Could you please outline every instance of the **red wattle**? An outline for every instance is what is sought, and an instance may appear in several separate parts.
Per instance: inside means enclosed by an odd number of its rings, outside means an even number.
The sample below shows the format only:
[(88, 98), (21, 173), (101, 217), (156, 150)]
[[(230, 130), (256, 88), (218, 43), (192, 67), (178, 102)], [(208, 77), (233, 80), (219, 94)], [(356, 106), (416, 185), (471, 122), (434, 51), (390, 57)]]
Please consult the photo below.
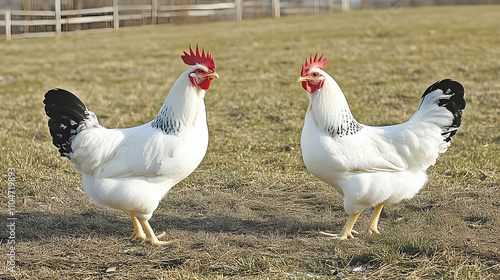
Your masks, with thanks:
[(189, 78), (191, 82), (195, 87), (199, 87), (204, 90), (207, 90), (209, 87), (213, 79), (214, 78), (207, 78), (204, 80), (199, 84), (197, 84), (197, 81), (195, 77), (189, 77)]
[(199, 85), (203, 90), (207, 90), (209, 87), (213, 79), (214, 78), (206, 78), (206, 79), (202, 81)]
[(303, 81), (302, 83), (302, 87), (310, 93), (312, 93), (316, 91), (316, 86), (312, 83), (307, 81)]

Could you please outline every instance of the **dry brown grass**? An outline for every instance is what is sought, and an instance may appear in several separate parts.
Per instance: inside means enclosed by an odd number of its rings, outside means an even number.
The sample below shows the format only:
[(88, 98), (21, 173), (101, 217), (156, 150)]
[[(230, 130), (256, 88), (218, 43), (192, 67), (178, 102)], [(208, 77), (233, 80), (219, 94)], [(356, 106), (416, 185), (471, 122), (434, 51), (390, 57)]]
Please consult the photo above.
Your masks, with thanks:
[[(43, 39), (0, 42), (0, 76), (10, 78), (0, 82), (0, 114), (2, 190), (0, 205), (7, 209), (6, 184), (8, 167), (16, 168), (16, 274), (7, 273), (5, 266), (8, 232), (3, 224), (8, 216), (1, 210), (1, 279), (311, 279), (312, 275), (327, 279), (494, 279), (499, 277), (499, 254), (500, 100), (500, 35), (497, 6), (477, 7), (449, 7), (355, 12), (343, 14), (178, 26), (166, 25), (126, 29), (111, 33)], [(336, 78), (344, 89), (354, 114), (362, 122), (373, 125), (391, 124), (407, 120), (416, 109), (421, 92), (438, 79), (449, 77), (463, 82), (467, 90), (467, 105), (462, 126), (451, 147), (430, 170), (430, 181), (415, 198), (383, 209), (380, 236), (363, 235), (350, 241), (331, 240), (318, 234), (319, 230), (340, 231), (346, 217), (341, 200), (332, 189), (310, 175), (302, 164), (299, 139), (308, 100), (300, 85), (295, 83), (305, 56), (316, 51), (324, 52), (331, 62), (326, 70)], [(47, 130), (42, 101), (44, 92), (53, 87), (62, 87), (74, 92), (99, 116), (102, 124), (108, 127), (123, 127), (141, 124), (154, 118), (170, 86), (185, 67), (179, 57), (189, 43), (203, 45), (213, 53), (221, 79), (214, 82), (206, 98), (211, 139), (207, 155), (199, 168), (167, 195), (151, 220), (154, 230), (166, 230), (168, 238), (177, 240), (171, 247), (159, 248), (127, 241), (133, 229), (128, 215), (106, 208), (98, 208), (81, 189), (81, 177), (65, 159), (58, 157)], [(363, 213), (356, 226), (361, 229), (368, 221), (368, 213)], [(357, 272), (352, 270), (361, 266), (367, 268)]]

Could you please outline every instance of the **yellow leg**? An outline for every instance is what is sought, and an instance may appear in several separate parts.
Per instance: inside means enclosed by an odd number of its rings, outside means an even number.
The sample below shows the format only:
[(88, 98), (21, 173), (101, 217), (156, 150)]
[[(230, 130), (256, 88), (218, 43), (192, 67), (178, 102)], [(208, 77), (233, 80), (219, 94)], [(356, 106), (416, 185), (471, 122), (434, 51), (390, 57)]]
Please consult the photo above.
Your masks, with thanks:
[(158, 246), (169, 245), (173, 243), (173, 241), (159, 241), (158, 238), (164, 236), (165, 234), (164, 232), (157, 237), (154, 233), (147, 220), (141, 220), (139, 219), (140, 224), (141, 224), (143, 229), (144, 229), (146, 236), (146, 238), (140, 243), (148, 242), (153, 245)]
[(357, 235), (360, 234), (356, 231), (352, 229), (357, 219), (361, 212), (351, 215), (350, 216), (346, 224), (340, 234), (333, 234), (324, 232), (320, 232), (320, 234), (331, 237), (340, 238), (338, 239), (344, 240), (348, 238), (353, 238), (353, 234)]
[(376, 233), (374, 234), (379, 234), (379, 232), (377, 228), (378, 227), (378, 223), (381, 211), (384, 206), (384, 203), (381, 203), (376, 206), (375, 206), (372, 218), (368, 231), (371, 234)]
[(134, 227), (134, 231), (131, 237), (130, 236), (130, 240), (138, 239), (143, 240), (145, 240), (146, 236), (143, 231), (141, 226), (137, 218), (131, 213), (130, 212)]

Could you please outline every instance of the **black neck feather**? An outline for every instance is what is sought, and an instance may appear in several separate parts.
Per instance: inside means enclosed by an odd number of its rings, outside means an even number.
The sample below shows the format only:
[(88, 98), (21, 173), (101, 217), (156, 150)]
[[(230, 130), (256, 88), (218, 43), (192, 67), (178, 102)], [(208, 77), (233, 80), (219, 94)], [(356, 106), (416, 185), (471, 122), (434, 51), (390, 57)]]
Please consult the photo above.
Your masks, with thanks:
[(363, 128), (362, 124), (359, 123), (352, 115), (349, 110), (342, 110), (341, 116), (341, 120), (335, 125), (328, 126), (326, 130), (333, 137), (341, 137), (355, 134)]

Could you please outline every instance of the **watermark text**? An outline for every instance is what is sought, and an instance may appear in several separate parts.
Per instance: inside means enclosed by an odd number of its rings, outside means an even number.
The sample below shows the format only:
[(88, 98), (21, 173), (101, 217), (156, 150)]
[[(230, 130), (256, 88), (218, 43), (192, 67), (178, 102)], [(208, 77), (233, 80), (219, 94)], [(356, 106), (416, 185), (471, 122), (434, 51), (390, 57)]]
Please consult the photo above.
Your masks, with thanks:
[(8, 179), (7, 186), (8, 184), (7, 193), (8, 200), (7, 203), (7, 223), (6, 225), (8, 230), (7, 247), (7, 270), (15, 272), (16, 262), (16, 251), (15, 247), (16, 237), (16, 224), (17, 218), (15, 217), (16, 211), (16, 199), (15, 168), (8, 168)]

